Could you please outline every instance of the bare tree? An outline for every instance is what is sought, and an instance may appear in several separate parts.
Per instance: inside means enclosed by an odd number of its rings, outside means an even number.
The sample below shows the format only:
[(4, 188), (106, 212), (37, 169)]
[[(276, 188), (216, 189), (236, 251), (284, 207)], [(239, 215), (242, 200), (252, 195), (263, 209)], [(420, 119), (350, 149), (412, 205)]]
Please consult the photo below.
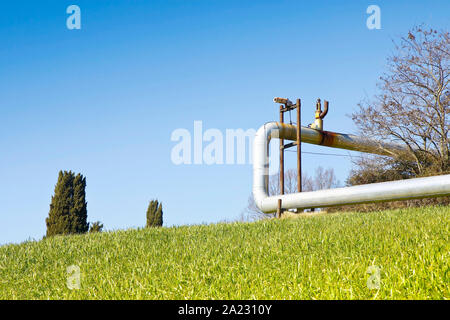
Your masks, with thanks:
[(339, 182), (336, 178), (334, 171), (332, 168), (327, 169), (323, 169), (323, 168), (319, 166), (320, 167), (316, 168), (315, 177), (313, 183), (313, 190), (320, 190), (334, 188), (338, 187), (339, 183)]
[[(379, 92), (372, 101), (363, 101), (358, 105), (360, 109), (351, 115), (361, 134), (382, 140), (397, 140), (405, 144), (409, 150), (409, 155), (396, 154), (396, 161), (403, 161), (405, 166), (410, 166), (416, 175), (423, 175), (431, 172), (438, 173), (449, 170), (449, 122), (448, 117), (449, 113), (450, 95), (449, 85), (450, 81), (450, 39), (448, 31), (425, 30), (420, 27), (415, 27), (395, 45), (395, 53), (388, 58), (388, 71), (381, 77), (378, 84)], [(392, 166), (392, 162), (386, 162)]]
[[(305, 173), (302, 173), (302, 192), (333, 188), (340, 186), (333, 169), (331, 168), (325, 170), (319, 166), (316, 170), (314, 179)], [(264, 218), (274, 217), (276, 213), (266, 214), (264, 213), (257, 207), (252, 194), (248, 199), (248, 206), (243, 210), (243, 215), (247, 215), (248, 220), (256, 220)], [(284, 184), (285, 194), (288, 194), (297, 192), (297, 173), (296, 169), (290, 169), (285, 172)], [(269, 177), (269, 182), (268, 191), (270, 196), (280, 194), (279, 173)]]

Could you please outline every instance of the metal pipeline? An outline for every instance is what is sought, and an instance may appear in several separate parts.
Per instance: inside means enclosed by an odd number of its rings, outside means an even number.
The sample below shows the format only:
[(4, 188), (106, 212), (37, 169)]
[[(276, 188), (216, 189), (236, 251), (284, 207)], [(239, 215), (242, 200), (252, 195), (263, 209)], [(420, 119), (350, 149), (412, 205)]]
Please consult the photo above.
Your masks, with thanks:
[[(269, 145), (271, 138), (278, 138), (295, 141), (297, 128), (292, 125), (269, 122), (259, 128), (255, 136), (253, 148), (253, 194), (256, 204), (260, 210), (267, 213), (276, 211), (278, 199), (282, 200), (282, 209), (324, 207), (364, 203), (411, 199), (417, 198), (445, 196), (450, 195), (450, 175), (420, 178), (355, 186), (310, 192), (296, 193), (285, 195), (269, 196), (268, 189), (269, 160), (268, 155)], [(382, 143), (353, 135), (317, 130), (301, 126), (301, 141), (307, 143), (383, 155), (389, 155), (407, 150), (404, 146), (394, 143)]]

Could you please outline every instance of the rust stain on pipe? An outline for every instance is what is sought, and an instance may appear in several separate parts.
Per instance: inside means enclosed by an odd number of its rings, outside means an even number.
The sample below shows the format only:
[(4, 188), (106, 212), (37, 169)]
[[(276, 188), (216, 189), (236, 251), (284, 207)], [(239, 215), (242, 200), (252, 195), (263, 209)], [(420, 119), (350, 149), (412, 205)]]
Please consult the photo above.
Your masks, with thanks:
[(337, 141), (338, 134), (334, 132), (326, 131), (317, 131), (320, 133), (321, 137), (321, 142), (318, 144), (325, 146), (335, 146)]

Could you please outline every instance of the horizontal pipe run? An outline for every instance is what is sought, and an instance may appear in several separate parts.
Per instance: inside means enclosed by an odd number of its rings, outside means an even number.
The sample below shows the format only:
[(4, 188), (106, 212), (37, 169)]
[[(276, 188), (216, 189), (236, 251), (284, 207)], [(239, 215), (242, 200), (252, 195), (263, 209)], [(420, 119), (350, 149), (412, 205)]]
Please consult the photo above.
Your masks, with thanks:
[[(337, 148), (389, 156), (397, 152), (404, 152), (408, 151), (407, 148), (400, 144), (394, 143), (380, 143), (377, 141), (350, 134), (346, 134), (327, 131), (323, 131), (301, 126), (301, 142)], [(276, 138), (280, 138), (288, 140), (296, 141), (296, 126), (288, 124), (275, 122), (270, 122), (261, 127), (264, 132), (260, 132), (263, 136), (265, 131), (268, 135), (267, 139)]]
[(301, 208), (299, 209), (339, 206), (343, 205), (382, 202), (398, 200), (405, 200), (429, 197), (450, 196), (450, 175), (443, 175), (434, 177), (418, 178), (378, 183), (339, 188), (274, 196), (266, 197), (261, 204), (261, 209), (265, 212), (273, 212), (277, 210), (277, 200), (282, 199), (282, 209), (297, 208)]
[[(277, 210), (278, 199), (282, 199), (283, 209), (324, 207), (351, 204), (399, 200), (450, 195), (450, 175), (404, 180), (325, 190), (310, 192), (297, 193), (279, 196), (268, 196), (268, 177), (269, 169), (268, 148), (271, 138), (278, 138), (296, 141), (296, 126), (274, 122), (269, 122), (262, 126), (256, 133), (253, 145), (253, 196), (258, 208), (264, 212), (273, 212)], [(390, 155), (407, 150), (404, 146), (394, 143), (382, 143), (353, 135), (316, 130), (311, 128), (301, 127), (301, 141), (307, 143), (384, 155)]]

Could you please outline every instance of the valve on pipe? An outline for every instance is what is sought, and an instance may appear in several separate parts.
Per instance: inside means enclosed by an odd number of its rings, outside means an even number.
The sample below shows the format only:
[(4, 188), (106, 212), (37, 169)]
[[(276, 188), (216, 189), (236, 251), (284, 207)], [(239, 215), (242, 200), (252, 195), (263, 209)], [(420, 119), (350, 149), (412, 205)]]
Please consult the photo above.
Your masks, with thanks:
[(313, 129), (319, 130), (323, 131), (323, 118), (327, 115), (329, 106), (329, 102), (326, 100), (324, 100), (324, 109), (322, 112), (321, 104), (321, 100), (317, 98), (315, 115), (315, 119), (314, 123), (310, 124), (309, 127)]

